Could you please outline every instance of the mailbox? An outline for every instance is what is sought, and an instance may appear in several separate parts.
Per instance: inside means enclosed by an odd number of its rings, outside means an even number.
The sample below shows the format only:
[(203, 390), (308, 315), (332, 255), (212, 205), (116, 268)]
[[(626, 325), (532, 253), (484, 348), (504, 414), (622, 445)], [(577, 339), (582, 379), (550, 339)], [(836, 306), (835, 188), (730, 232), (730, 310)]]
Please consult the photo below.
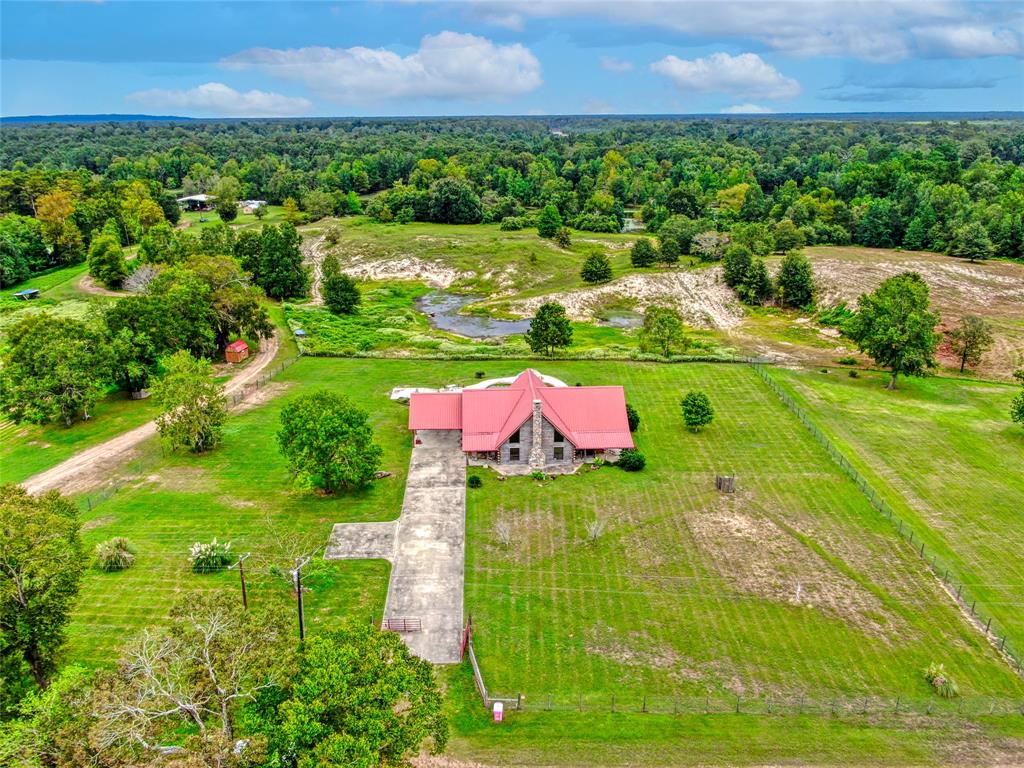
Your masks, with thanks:
[(503, 702), (499, 701), (495, 701), (493, 705), (493, 716), (494, 722), (502, 722), (503, 720), (504, 707)]

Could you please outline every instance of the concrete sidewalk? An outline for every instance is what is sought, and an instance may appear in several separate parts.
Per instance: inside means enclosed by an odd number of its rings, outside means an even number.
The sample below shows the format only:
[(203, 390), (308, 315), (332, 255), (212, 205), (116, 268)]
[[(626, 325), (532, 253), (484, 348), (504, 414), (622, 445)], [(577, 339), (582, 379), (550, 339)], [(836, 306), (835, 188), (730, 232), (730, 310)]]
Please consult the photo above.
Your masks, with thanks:
[(461, 448), (461, 434), (455, 430), (418, 431), (421, 443), (413, 448), (401, 516), (397, 522), (335, 524), (325, 557), (332, 559), (378, 557), (391, 560), (392, 569), (384, 619), (420, 619), (422, 631), (403, 633), (403, 639), (414, 654), (434, 663), (454, 663), (459, 661), (463, 612), (466, 460)]

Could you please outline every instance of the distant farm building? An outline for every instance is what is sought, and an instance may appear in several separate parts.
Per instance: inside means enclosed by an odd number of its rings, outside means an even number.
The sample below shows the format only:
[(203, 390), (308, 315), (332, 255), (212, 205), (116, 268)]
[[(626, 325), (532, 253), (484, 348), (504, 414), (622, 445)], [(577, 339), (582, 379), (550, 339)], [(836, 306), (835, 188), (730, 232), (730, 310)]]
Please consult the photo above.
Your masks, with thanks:
[(267, 201), (263, 200), (244, 200), (239, 202), (242, 213), (247, 214), (253, 214), (258, 208), (263, 208), (267, 205)]
[(462, 448), (471, 464), (487, 466), (506, 473), (518, 473), (534, 471), (571, 471), (581, 463), (600, 457), (616, 458), (621, 450), (634, 447), (628, 424), (624, 391), (622, 386), (569, 387), (559, 381), (528, 369), (515, 378), (489, 381), (457, 391), (425, 392), (413, 390), (410, 395), (409, 429), (417, 433), (423, 430), (457, 430), (461, 432)]
[(212, 195), (202, 194), (197, 194), (176, 199), (178, 204), (187, 211), (210, 211), (214, 202), (216, 197)]
[(239, 363), (245, 360), (249, 355), (249, 346), (244, 340), (238, 339), (227, 345), (225, 349), (225, 358), (227, 362), (234, 363)]

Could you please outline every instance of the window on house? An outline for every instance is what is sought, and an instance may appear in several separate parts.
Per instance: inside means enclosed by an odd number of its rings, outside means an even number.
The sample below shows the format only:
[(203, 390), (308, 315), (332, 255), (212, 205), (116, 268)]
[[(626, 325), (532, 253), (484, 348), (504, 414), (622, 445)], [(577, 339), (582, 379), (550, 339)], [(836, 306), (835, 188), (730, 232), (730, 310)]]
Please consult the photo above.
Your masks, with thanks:
[(517, 446), (509, 449), (509, 461), (515, 462), (520, 460), (520, 450)]
[(554, 459), (560, 461), (564, 459), (564, 447), (560, 446), (553, 447), (553, 455)]
[(508, 441), (509, 443), (516, 444), (520, 443), (520, 431), (518, 428), (510, 437)]
[(556, 429), (554, 429), (554, 436), (553, 438), (554, 442), (564, 442), (564, 436)]

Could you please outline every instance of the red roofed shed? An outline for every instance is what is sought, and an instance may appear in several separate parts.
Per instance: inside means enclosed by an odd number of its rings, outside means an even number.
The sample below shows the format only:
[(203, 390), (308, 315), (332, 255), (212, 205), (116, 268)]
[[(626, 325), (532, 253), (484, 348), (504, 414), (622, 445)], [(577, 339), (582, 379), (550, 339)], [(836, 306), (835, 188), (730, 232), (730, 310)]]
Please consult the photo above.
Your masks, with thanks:
[(239, 339), (232, 342), (225, 347), (225, 359), (231, 363), (238, 363), (244, 361), (249, 356), (249, 345), (243, 340)]

